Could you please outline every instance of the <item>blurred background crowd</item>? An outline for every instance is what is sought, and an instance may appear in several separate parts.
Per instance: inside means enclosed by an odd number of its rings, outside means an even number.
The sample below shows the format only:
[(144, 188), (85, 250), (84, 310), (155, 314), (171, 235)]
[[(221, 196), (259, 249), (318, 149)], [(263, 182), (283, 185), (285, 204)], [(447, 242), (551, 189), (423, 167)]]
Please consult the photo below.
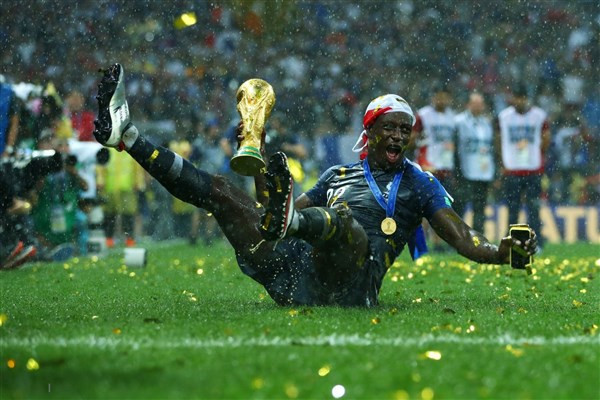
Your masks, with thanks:
[[(93, 210), (100, 208), (109, 247), (114, 240), (130, 244), (146, 234), (160, 240), (179, 236), (210, 241), (218, 234), (210, 217), (172, 198), (128, 157), (115, 151), (104, 155), (92, 137), (98, 70), (118, 61), (124, 65), (129, 105), (136, 125), (156, 142), (171, 148), (209, 172), (224, 174), (248, 189), (250, 182), (230, 172), (228, 162), (236, 147), (234, 129), (239, 119), (235, 106), (235, 91), (245, 79), (259, 77), (271, 83), (278, 99), (268, 125), (267, 150), (284, 150), (290, 157), (299, 192), (309, 187), (328, 166), (357, 160), (351, 149), (361, 128), (362, 115), (369, 101), (383, 93), (399, 93), (416, 110), (429, 104), (441, 84), (449, 95), (449, 107), (458, 113), (463, 110), (471, 92), (477, 90), (485, 98), (485, 113), (492, 120), (512, 102), (512, 90), (518, 82), (531, 102), (547, 112), (552, 144), (544, 154), (545, 169), (541, 197), (550, 204), (598, 204), (599, 184), (600, 99), (599, 70), (600, 7), (597, 1), (457, 2), (401, 0), (371, 1), (286, 1), (264, 0), (87, 1), (79, 2), (30, 0), (3, 4), (0, 25), (1, 70), (0, 111), (1, 151), (4, 162), (31, 151), (54, 149), (73, 156), (64, 160), (64, 168), (41, 178), (25, 193), (17, 193), (32, 206), (24, 223), (48, 253), (56, 255), (56, 246), (66, 242), (74, 244), (74, 251), (84, 253), (95, 218)], [(491, 190), (487, 203), (502, 201), (501, 191)]]

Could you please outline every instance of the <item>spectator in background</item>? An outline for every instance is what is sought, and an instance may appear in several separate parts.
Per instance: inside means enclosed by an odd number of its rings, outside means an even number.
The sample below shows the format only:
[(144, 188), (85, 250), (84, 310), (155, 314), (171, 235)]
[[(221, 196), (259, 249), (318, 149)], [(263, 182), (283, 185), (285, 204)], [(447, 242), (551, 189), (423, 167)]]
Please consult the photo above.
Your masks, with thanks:
[(473, 212), (473, 222), (472, 227), (482, 233), (485, 218), (484, 214), (490, 183), (494, 178), (495, 172), (493, 144), (493, 128), (489, 117), (485, 114), (486, 106), (484, 98), (480, 93), (475, 92), (470, 94), (466, 109), (455, 118), (457, 132), (458, 152), (458, 161), (461, 177), (462, 195), (465, 201), (471, 201)]
[(94, 128), (93, 121), (95, 117), (93, 112), (85, 108), (85, 99), (81, 92), (74, 90), (69, 93), (66, 101), (67, 107), (70, 117), (71, 124), (76, 138), (81, 141), (94, 141), (92, 133)]
[(19, 110), (16, 97), (14, 92), (9, 85), (0, 82), (0, 157), (4, 157), (12, 153), (16, 144), (19, 127)]
[(265, 142), (266, 148), (268, 154), (273, 154), (279, 151), (285, 152), (288, 157), (288, 163), (294, 182), (294, 192), (297, 196), (303, 192), (301, 186), (305, 178), (305, 173), (302, 163), (306, 158), (308, 154), (306, 147), (300, 141), (297, 135), (292, 134), (287, 126), (283, 123), (284, 115), (280, 113), (274, 113), (269, 120), (268, 129), (266, 132)]
[[(431, 172), (455, 200), (452, 208), (461, 216), (464, 212), (464, 202), (461, 196), (457, 196), (458, 186), (456, 182), (455, 165), (455, 153), (456, 149), (455, 136), (455, 113), (450, 107), (452, 98), (447, 87), (439, 85), (434, 91), (430, 104), (418, 110), (416, 123), (413, 127), (410, 147), (416, 146), (416, 160), (423, 170)], [(433, 243), (432, 251), (443, 251), (442, 240), (430, 229), (431, 239)]]
[(109, 162), (104, 166), (99, 168), (99, 174), (97, 183), (99, 192), (105, 199), (105, 229), (108, 247), (114, 246), (117, 240), (123, 240), (126, 246), (135, 246), (135, 233), (141, 229), (135, 225), (139, 223), (137, 218), (139, 207), (139, 192), (144, 190), (145, 184), (143, 170), (122, 153), (111, 149)]
[[(550, 145), (550, 131), (546, 112), (540, 108), (529, 103), (527, 88), (523, 85), (517, 85), (513, 90), (512, 105), (500, 112), (498, 116), (497, 127), (499, 131), (496, 138), (500, 140), (497, 146), (501, 156), (503, 172), (503, 190), (509, 211), (509, 221), (518, 221), (522, 198), (527, 208), (527, 220), (530, 226), (537, 232), (541, 232), (541, 227), (539, 211), (540, 207), (541, 181), (544, 170), (544, 155)], [(540, 234), (538, 241), (541, 247), (543, 243), (543, 238)]]
[(333, 98), (329, 107), (327, 108), (328, 112), (324, 117), (331, 122), (331, 131), (324, 134), (321, 138), (321, 142), (324, 152), (324, 158), (322, 162), (321, 169), (323, 172), (332, 166), (342, 164), (340, 144), (340, 137), (350, 131), (351, 119), (354, 98), (348, 93), (344, 93), (338, 98)]
[[(42, 258), (53, 259), (57, 261), (70, 258), (75, 252), (75, 243), (79, 233), (76, 229), (78, 206), (81, 192), (87, 190), (87, 182), (80, 176), (76, 166), (77, 160), (74, 156), (66, 158), (63, 170), (50, 175), (39, 181), (33, 199), (32, 217), (39, 241), (47, 250), (42, 252)], [(39, 143), (39, 150), (53, 149), (66, 155), (70, 152), (66, 139), (54, 138), (50, 134), (41, 136)]]
[(556, 122), (557, 129), (553, 139), (553, 147), (554, 153), (557, 157), (557, 167), (550, 177), (552, 183), (550, 196), (551, 200), (561, 203), (574, 204), (581, 196), (580, 192), (578, 196), (572, 185), (576, 174), (583, 173), (588, 160), (588, 150), (585, 141), (585, 128), (579, 112), (579, 107), (575, 104), (569, 104), (564, 107)]
[[(229, 159), (225, 154), (224, 144), (230, 145), (225, 139), (221, 137), (221, 130), (217, 120), (213, 118), (207, 122), (201, 121), (197, 122), (196, 130), (197, 134), (193, 142), (193, 148), (190, 160), (196, 166), (212, 174), (217, 175), (223, 174), (229, 172)], [(197, 240), (198, 232), (201, 232), (202, 239), (205, 244), (210, 244), (217, 238), (222, 236), (215, 219), (210, 213), (207, 213), (203, 210), (195, 208), (192, 218), (192, 223), (190, 241), (191, 244), (195, 244)]]
[[(449, 90), (444, 86), (440, 86), (434, 90), (430, 104), (418, 110), (417, 120), (414, 127), (412, 140), (416, 145), (416, 161), (424, 171), (430, 171), (451, 194), (456, 190), (455, 177), (455, 152), (456, 148), (455, 137), (455, 113), (450, 107), (452, 99)], [(461, 215), (462, 209), (456, 210)]]

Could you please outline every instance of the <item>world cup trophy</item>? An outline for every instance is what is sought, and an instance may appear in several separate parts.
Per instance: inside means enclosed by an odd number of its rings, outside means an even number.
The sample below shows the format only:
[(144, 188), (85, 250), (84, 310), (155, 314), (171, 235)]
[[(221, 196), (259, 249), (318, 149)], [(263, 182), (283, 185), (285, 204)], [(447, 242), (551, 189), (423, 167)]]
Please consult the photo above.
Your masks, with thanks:
[(237, 101), (237, 109), (242, 119), (243, 125), (243, 138), (237, 152), (230, 161), (230, 166), (232, 170), (241, 175), (250, 176), (258, 175), (266, 166), (260, 152), (261, 144), (261, 136), (267, 120), (275, 103), (275, 96), (274, 91), (271, 85), (265, 81), (260, 79), (250, 79), (243, 83), (239, 88), (236, 95)]

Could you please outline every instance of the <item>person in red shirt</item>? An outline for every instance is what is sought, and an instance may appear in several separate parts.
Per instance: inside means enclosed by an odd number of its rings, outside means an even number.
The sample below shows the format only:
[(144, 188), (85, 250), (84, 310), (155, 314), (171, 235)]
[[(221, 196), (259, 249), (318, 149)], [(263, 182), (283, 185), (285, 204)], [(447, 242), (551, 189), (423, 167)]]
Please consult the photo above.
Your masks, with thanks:
[(72, 91), (68, 96), (66, 102), (70, 115), (72, 126), (75, 132), (75, 137), (81, 141), (94, 141), (93, 135), (94, 125), (93, 123), (95, 116), (93, 112), (85, 109), (85, 97), (78, 91)]

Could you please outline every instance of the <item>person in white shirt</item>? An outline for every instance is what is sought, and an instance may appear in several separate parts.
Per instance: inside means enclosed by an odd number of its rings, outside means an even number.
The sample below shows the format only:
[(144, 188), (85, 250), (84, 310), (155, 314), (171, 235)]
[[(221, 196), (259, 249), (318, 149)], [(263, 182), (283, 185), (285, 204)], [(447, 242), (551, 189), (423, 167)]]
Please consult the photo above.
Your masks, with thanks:
[(455, 120), (457, 136), (458, 164), (462, 178), (462, 195), (465, 202), (471, 201), (473, 209), (473, 222), (472, 227), (476, 230), (482, 232), (485, 218), (484, 212), (490, 184), (494, 178), (495, 172), (493, 145), (493, 130), (490, 118), (485, 114), (486, 106), (484, 98), (480, 93), (472, 92), (469, 97), (466, 110), (456, 116)]
[[(540, 232), (541, 223), (539, 215), (541, 187), (541, 179), (544, 172), (544, 154), (550, 143), (550, 131), (546, 112), (540, 108), (529, 103), (526, 87), (519, 85), (513, 91), (512, 105), (508, 107), (499, 113), (497, 122), (499, 147), (502, 163), (504, 194), (509, 211), (509, 221), (517, 221), (521, 205), (522, 196), (527, 209), (527, 219), (529, 224), (536, 232)], [(540, 235), (539, 242), (543, 240)]]
[[(457, 195), (459, 188), (455, 171), (456, 132), (455, 125), (455, 113), (450, 106), (452, 99), (451, 95), (447, 87), (441, 85), (434, 88), (431, 104), (423, 107), (418, 110), (416, 122), (413, 128), (410, 147), (415, 147), (415, 160), (421, 167), (425, 171), (432, 173), (454, 199), (452, 207), (458, 215), (463, 215), (465, 204), (461, 195)], [(442, 242), (432, 230), (428, 229), (433, 251), (447, 251)]]

